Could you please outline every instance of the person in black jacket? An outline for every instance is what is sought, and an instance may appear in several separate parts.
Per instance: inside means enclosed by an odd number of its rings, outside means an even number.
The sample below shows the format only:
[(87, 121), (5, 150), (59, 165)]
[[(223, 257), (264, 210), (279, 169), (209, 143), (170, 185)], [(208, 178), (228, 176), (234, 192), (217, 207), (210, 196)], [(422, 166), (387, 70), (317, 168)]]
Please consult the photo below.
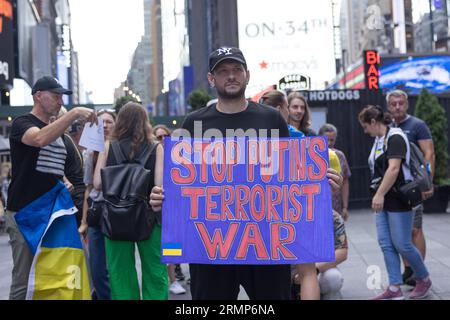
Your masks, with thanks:
[[(213, 51), (209, 57), (209, 68), (208, 79), (211, 87), (215, 87), (218, 95), (218, 101), (209, 106), (195, 111), (187, 116), (182, 127), (191, 137), (200, 138), (206, 131), (218, 133), (214, 136), (231, 137), (238, 132), (244, 132), (245, 136), (256, 138), (265, 133), (273, 137), (278, 133), (278, 137), (289, 137), (289, 131), (286, 122), (276, 109), (246, 100), (245, 93), (250, 76), (246, 61), (240, 49), (233, 47), (223, 47)], [(277, 300), (290, 299), (290, 286), (291, 274), (290, 265), (286, 264), (258, 265), (226, 265), (190, 264), (191, 286), (192, 299), (197, 300), (237, 300), (241, 284), (251, 300)], [(155, 184), (150, 197), (150, 203), (154, 211), (161, 211), (164, 192), (161, 185)], [(332, 188), (339, 188), (343, 178), (330, 168), (327, 174)], [(194, 126), (201, 120), (202, 130), (194, 130)], [(174, 197), (168, 193), (167, 197)]]
[(83, 179), (83, 161), (82, 156), (75, 143), (72, 139), (68, 134), (63, 134), (63, 141), (66, 148), (67, 154), (64, 171), (66, 179), (72, 184), (71, 193), (72, 199), (78, 211), (76, 214), (77, 226), (79, 227), (81, 222), (83, 205), (84, 194), (86, 189)]

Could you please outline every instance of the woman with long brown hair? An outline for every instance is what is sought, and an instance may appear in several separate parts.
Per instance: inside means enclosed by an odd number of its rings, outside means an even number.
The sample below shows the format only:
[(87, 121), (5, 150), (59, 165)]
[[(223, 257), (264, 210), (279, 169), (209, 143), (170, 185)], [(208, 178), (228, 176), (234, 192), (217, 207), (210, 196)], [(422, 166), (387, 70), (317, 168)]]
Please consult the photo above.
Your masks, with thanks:
[[(149, 238), (141, 241), (121, 241), (111, 239), (105, 236), (105, 247), (112, 295), (112, 299), (139, 300), (141, 296), (135, 263), (135, 246), (137, 245), (141, 261), (142, 271), (142, 299), (163, 300), (168, 299), (168, 282), (166, 265), (160, 262), (161, 242), (161, 216), (149, 211), (150, 216), (156, 221), (149, 227)], [(130, 161), (138, 159), (149, 147), (151, 151), (149, 156), (145, 161), (144, 168), (151, 171), (148, 183), (148, 195), (154, 185), (162, 185), (163, 177), (163, 147), (158, 144), (155, 148), (155, 143), (152, 139), (152, 130), (146, 110), (138, 103), (130, 102), (123, 106), (118, 114), (116, 125), (114, 130), (112, 143), (116, 143), (123, 153)], [(109, 152), (111, 144), (108, 144), (104, 152), (100, 153), (94, 176), (94, 184), (95, 188), (101, 188), (101, 169), (110, 166), (119, 164), (113, 151)]]

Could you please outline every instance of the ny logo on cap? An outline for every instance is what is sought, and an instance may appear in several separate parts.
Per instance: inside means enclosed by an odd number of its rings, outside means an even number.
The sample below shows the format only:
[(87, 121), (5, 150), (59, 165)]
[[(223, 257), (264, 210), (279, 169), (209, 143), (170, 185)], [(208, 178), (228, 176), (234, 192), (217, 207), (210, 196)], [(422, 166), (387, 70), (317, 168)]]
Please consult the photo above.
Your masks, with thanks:
[(224, 54), (226, 55), (230, 55), (232, 54), (231, 50), (233, 49), (229, 47), (223, 47), (218, 49), (217, 50), (217, 54), (220, 55)]

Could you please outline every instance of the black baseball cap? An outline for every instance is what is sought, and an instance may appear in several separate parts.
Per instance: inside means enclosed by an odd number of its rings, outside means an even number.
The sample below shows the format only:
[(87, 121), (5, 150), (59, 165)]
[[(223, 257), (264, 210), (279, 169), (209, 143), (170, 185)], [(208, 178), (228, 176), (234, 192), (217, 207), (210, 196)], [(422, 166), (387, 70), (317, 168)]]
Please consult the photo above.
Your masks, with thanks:
[(221, 62), (228, 59), (234, 60), (241, 63), (247, 68), (247, 64), (245, 59), (241, 50), (235, 47), (222, 47), (213, 51), (209, 56), (209, 69), (211, 73), (217, 65)]
[(32, 89), (32, 95), (33, 95), (38, 91), (48, 91), (61, 94), (71, 95), (73, 91), (63, 88), (63, 87), (56, 78), (49, 76), (44, 76), (36, 81)]

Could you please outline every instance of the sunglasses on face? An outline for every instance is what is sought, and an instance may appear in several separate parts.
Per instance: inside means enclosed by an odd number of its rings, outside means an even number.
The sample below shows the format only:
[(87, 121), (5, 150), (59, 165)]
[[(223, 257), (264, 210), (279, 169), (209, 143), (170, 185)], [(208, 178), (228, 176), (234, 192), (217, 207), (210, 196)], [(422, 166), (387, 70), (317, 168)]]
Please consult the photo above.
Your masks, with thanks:
[(164, 138), (170, 136), (167, 134), (162, 134), (164, 135), (160, 135), (156, 136), (156, 139), (160, 141), (162, 141)]

